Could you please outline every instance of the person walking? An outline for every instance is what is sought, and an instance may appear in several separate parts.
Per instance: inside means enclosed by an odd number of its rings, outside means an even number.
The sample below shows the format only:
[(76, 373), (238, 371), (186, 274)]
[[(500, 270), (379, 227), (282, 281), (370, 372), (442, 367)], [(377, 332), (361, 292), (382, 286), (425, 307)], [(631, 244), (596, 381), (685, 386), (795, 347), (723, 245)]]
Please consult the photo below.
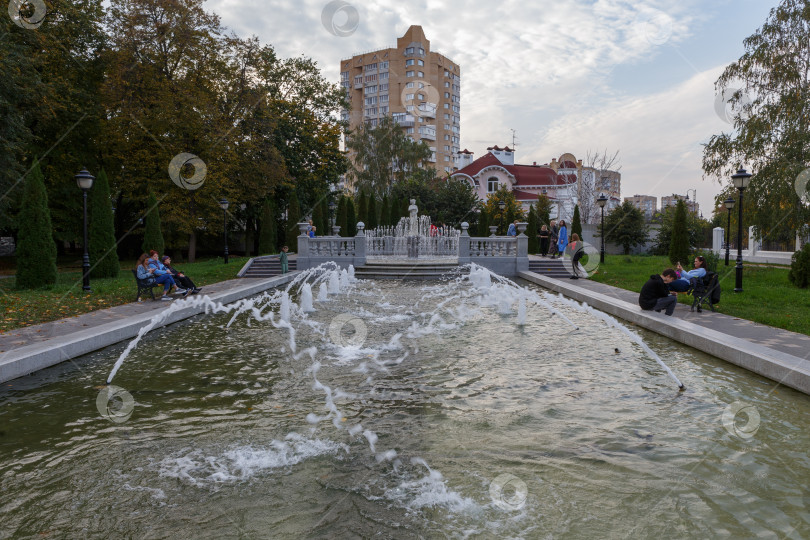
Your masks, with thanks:
[(558, 257), (562, 258), (563, 254), (568, 243), (568, 237), (566, 224), (564, 220), (561, 220), (558, 235), (557, 245)]
[(540, 253), (542, 257), (546, 257), (548, 253), (549, 247), (550, 233), (548, 229), (547, 225), (543, 224), (539, 233), (540, 243)]

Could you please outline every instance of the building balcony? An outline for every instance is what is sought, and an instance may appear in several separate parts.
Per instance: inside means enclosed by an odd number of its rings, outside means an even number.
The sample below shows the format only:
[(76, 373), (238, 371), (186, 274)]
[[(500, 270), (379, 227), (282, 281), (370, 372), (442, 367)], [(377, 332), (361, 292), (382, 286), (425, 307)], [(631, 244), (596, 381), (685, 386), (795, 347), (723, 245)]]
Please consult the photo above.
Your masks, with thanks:
[(432, 103), (423, 103), (418, 106), (419, 115), (423, 117), (430, 118), (436, 118), (436, 113), (437, 105)]
[(398, 123), (401, 127), (413, 127), (415, 122), (415, 117), (409, 114), (405, 115), (397, 115), (393, 115), (393, 120)]
[(435, 132), (420, 132), (421, 139), (434, 141), (436, 140), (436, 136)]

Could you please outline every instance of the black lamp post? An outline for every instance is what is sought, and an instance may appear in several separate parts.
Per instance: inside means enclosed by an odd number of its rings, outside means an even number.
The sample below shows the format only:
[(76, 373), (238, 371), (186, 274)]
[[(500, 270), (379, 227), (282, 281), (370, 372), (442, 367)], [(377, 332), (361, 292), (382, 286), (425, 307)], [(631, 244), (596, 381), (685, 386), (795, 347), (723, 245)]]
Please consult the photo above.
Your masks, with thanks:
[(95, 177), (90, 174), (86, 169), (83, 169), (74, 177), (78, 186), (83, 192), (83, 228), (84, 248), (82, 269), (83, 277), (83, 282), (82, 289), (87, 292), (92, 292), (90, 287), (89, 280), (90, 266), (88, 248), (88, 225), (87, 202), (87, 192), (92, 187)]
[(724, 201), (724, 204), (727, 210), (727, 226), (726, 241), (725, 266), (729, 266), (730, 244), (730, 214), (733, 209), (735, 205), (735, 201), (730, 195), (729, 198)]
[(601, 234), (600, 263), (605, 263), (605, 241), (604, 218), (604, 208), (608, 200), (607, 196), (603, 192), (597, 200), (597, 204), (601, 207)]
[(228, 264), (229, 260), (229, 256), (227, 236), (227, 210), (229, 206), (228, 199), (222, 198), (219, 203), (223, 211), (224, 235), (224, 263)]
[[(733, 184), (739, 191), (738, 226), (738, 250), (736, 262), (736, 267), (735, 292), (742, 292), (743, 265), (742, 254), (742, 239), (743, 229), (742, 224), (743, 202), (743, 193), (750, 181), (751, 174), (747, 173), (745, 169), (741, 167), (736, 174), (732, 175)], [(750, 238), (749, 243), (753, 240)]]
[[(331, 226), (333, 229), (336, 223), (335, 216), (335, 211), (337, 206), (335, 202), (333, 200), (329, 202), (328, 207), (330, 212)], [(326, 231), (327, 235), (329, 231)]]
[(503, 200), (498, 203), (498, 206), (501, 212), (501, 229), (505, 228), (504, 227), (504, 218), (505, 218), (504, 214), (504, 210), (506, 206), (505, 200), (504, 202)]

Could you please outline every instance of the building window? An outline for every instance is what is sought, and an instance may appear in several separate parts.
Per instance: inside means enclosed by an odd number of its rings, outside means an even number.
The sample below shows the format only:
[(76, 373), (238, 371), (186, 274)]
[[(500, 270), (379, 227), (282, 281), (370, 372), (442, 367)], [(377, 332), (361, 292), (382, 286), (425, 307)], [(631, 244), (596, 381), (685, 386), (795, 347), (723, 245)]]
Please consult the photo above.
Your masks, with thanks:
[(419, 49), (419, 53), (422, 55), (426, 54), (425, 53), (425, 49), (420, 47)]
[(421, 82), (416, 83), (418, 84), (418, 88), (421, 89), (425, 87), (425, 84)]
[(383, 106), (379, 107), (379, 112), (382, 114), (388, 113), (389, 109), (389, 107), (387, 106)]
[(448, 120), (450, 119), (450, 115), (447, 113), (444, 114), (444, 119)]
[(450, 125), (448, 124), (444, 124), (444, 128), (445, 130), (449, 130), (450, 129)]
[(388, 83), (383, 83), (385, 84), (380, 84), (379, 87), (380, 92), (387, 91), (389, 87)]
[(450, 140), (450, 136), (447, 134), (444, 135), (444, 140)]
[(493, 193), (498, 191), (498, 181), (497, 177), (490, 177), (487, 181), (487, 192), (489, 193)]
[(379, 73), (379, 79), (382, 80), (388, 80), (389, 76), (389, 72)]
[(414, 94), (406, 94), (406, 101), (412, 101), (414, 98)]
[(366, 115), (376, 115), (377, 113), (377, 109), (375, 106), (374, 108), (370, 108), (366, 109)]
[(365, 104), (368, 105), (372, 105), (376, 104), (377, 100), (378, 99), (374, 96), (370, 97), (367, 97), (365, 100)]
[(413, 77), (414, 75), (414, 71), (406, 71), (406, 77)]
[(348, 71), (345, 71), (341, 72), (341, 80), (345, 80), (348, 81), (349, 77), (349, 73)]
[(414, 65), (415, 61), (414, 59), (409, 59), (407, 60), (406, 61), (406, 66), (410, 66)]
[(421, 71), (418, 72), (418, 77), (422, 78), (424, 77), (424, 73)]
[(450, 98), (450, 93), (445, 91), (444, 96), (446, 99)]
[(412, 134), (414, 133), (414, 129), (413, 127), (409, 127), (405, 129), (406, 134)]
[(448, 103), (444, 103), (443, 106), (446, 110), (447, 109), (449, 108), (449, 104)]
[(389, 62), (387, 61), (379, 63), (379, 68), (382, 69), (388, 69), (389, 65)]
[(365, 82), (376, 82), (377, 78), (377, 75), (375, 74), (371, 74), (373, 75), (367, 75), (365, 78)]
[(409, 82), (407, 83), (406, 84), (406, 88), (412, 88), (414, 87), (414, 83), (413, 82)]
[(414, 110), (414, 106), (412, 105), (408, 105), (404, 108), (406, 108), (406, 111), (411, 112)]
[(372, 63), (365, 66), (365, 71), (370, 71), (375, 70), (377, 69), (377, 65), (376, 63)]
[(379, 96), (380, 102), (381, 103), (387, 103), (389, 100), (389, 96), (386, 94), (384, 95)]
[(376, 93), (377, 91), (377, 86), (367, 86), (366, 88), (365, 86), (364, 92), (365, 94)]
[(424, 66), (424, 61), (420, 59), (418, 60), (417, 61), (417, 65), (422, 66)]
[(418, 94), (417, 95), (418, 99), (420, 100), (424, 100), (425, 98), (424, 94), (420, 93)]
[(405, 54), (413, 54), (415, 50), (414, 47), (407, 47), (405, 50)]
[(445, 151), (450, 151), (450, 147), (449, 145), (445, 145), (444, 148)]
[(445, 156), (445, 161), (450, 161), (450, 157), (446, 155)]
[(445, 81), (444, 86), (446, 88), (450, 88), (450, 86), (451, 86), (449, 81)]

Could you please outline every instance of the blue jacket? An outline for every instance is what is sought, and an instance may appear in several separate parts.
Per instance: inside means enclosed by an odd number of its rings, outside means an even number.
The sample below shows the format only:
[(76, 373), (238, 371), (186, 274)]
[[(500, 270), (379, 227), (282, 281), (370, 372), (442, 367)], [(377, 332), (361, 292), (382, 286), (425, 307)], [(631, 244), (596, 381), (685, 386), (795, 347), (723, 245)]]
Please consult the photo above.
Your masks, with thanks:
[(688, 281), (692, 278), (702, 278), (706, 275), (707, 271), (703, 268), (698, 268), (689, 271), (681, 272), (680, 279)]
[(515, 236), (517, 235), (516, 228), (514, 223), (511, 223), (508, 228), (507, 235), (510, 236)]
[(139, 279), (147, 279), (153, 276), (141, 265), (138, 265), (136, 271), (138, 280)]
[(561, 226), (558, 235), (558, 250), (563, 251), (568, 243), (567, 226)]
[(155, 269), (154, 275), (157, 276), (170, 273), (166, 268), (161, 262), (150, 259), (148, 264)]

